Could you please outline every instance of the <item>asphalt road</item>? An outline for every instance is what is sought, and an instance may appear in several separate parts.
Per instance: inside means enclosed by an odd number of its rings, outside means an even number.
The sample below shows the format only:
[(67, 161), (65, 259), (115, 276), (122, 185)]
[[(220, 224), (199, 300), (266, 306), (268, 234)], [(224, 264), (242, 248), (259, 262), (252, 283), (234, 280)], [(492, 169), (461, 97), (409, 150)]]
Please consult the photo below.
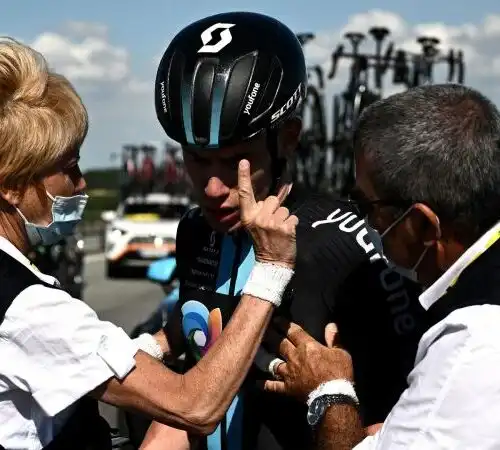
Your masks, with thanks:
[[(133, 278), (114, 280), (108, 280), (105, 276), (104, 260), (103, 255), (95, 254), (87, 256), (85, 270), (86, 287), (84, 294), (84, 299), (98, 314), (101, 319), (110, 321), (121, 327), (128, 333), (141, 321), (148, 317), (162, 299), (162, 291), (160, 287), (148, 281), (139, 273)], [(113, 427), (117, 426), (116, 419), (116, 409), (108, 405), (101, 404), (101, 412)]]

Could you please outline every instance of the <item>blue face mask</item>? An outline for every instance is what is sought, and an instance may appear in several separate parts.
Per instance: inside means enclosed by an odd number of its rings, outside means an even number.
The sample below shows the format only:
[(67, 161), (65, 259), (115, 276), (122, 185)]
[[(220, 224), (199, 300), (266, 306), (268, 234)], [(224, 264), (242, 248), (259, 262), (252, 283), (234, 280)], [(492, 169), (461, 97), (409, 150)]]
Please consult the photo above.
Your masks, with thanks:
[(29, 222), (19, 209), (16, 209), (25, 222), (25, 226), (28, 238), (32, 246), (43, 245), (48, 246), (56, 243), (67, 237), (73, 235), (76, 226), (81, 220), (88, 200), (88, 196), (84, 194), (79, 194), (71, 197), (53, 196), (47, 192), (47, 196), (52, 200), (52, 222), (46, 226), (39, 225)]

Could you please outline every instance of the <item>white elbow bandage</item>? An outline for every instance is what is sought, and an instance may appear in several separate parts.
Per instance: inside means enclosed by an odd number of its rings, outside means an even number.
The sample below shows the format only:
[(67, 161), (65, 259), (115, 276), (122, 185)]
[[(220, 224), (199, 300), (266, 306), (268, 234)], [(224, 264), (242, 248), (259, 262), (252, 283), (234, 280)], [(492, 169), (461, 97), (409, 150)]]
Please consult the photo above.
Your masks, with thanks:
[(242, 293), (267, 301), (278, 307), (280, 306), (284, 292), (294, 273), (294, 270), (280, 265), (268, 263), (257, 262), (254, 266), (247, 281)]
[(163, 358), (163, 352), (160, 346), (156, 340), (152, 335), (147, 333), (143, 333), (138, 337), (133, 340), (137, 345), (139, 349), (147, 353), (155, 359), (160, 360)]

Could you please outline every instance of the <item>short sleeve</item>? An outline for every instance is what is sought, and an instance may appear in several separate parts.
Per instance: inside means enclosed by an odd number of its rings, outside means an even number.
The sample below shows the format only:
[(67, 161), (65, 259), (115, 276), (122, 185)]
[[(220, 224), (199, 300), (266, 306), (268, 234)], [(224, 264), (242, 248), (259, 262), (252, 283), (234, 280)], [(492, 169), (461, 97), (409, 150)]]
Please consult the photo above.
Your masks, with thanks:
[(324, 343), (324, 329), (327, 323), (332, 320), (332, 315), (338, 301), (338, 293), (348, 277), (360, 267), (367, 259), (353, 238), (349, 234), (340, 232), (335, 224), (326, 224), (313, 228), (304, 224), (297, 229), (297, 258), (294, 278), (290, 284), (291, 292), (291, 302), (288, 306), (284, 301), (284, 307), (290, 310), (291, 319), (300, 325), (317, 340)]
[(122, 329), (109, 322), (99, 320), (96, 313), (82, 301), (73, 298), (64, 291), (40, 285), (33, 285), (23, 291), (15, 300), (7, 311), (4, 321), (0, 326), (1, 352), (5, 354), (0, 359), (0, 374), (6, 374), (10, 383), (20, 389), (30, 393), (43, 410), (50, 416), (55, 415), (112, 377), (123, 379), (135, 366), (135, 355), (138, 350), (137, 346)]

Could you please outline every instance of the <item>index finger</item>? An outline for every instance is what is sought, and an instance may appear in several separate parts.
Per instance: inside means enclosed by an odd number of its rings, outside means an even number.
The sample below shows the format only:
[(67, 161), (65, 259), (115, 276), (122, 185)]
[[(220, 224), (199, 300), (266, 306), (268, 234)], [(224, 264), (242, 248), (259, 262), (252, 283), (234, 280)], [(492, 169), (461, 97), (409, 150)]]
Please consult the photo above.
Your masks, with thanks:
[(310, 342), (318, 342), (298, 325), (292, 322), (290, 322), (286, 331), (287, 338), (293, 345), (297, 347), (302, 344), (306, 344)]
[(238, 171), (238, 193), (239, 197), (240, 207), (241, 214), (243, 219), (245, 219), (245, 215), (252, 210), (256, 203), (253, 189), (251, 181), (250, 164), (248, 160), (243, 159), (239, 162)]
[(270, 327), (266, 332), (264, 340), (271, 352), (281, 355), (285, 360), (289, 360), (295, 352), (295, 347), (292, 343), (286, 336), (280, 335), (277, 331)]

